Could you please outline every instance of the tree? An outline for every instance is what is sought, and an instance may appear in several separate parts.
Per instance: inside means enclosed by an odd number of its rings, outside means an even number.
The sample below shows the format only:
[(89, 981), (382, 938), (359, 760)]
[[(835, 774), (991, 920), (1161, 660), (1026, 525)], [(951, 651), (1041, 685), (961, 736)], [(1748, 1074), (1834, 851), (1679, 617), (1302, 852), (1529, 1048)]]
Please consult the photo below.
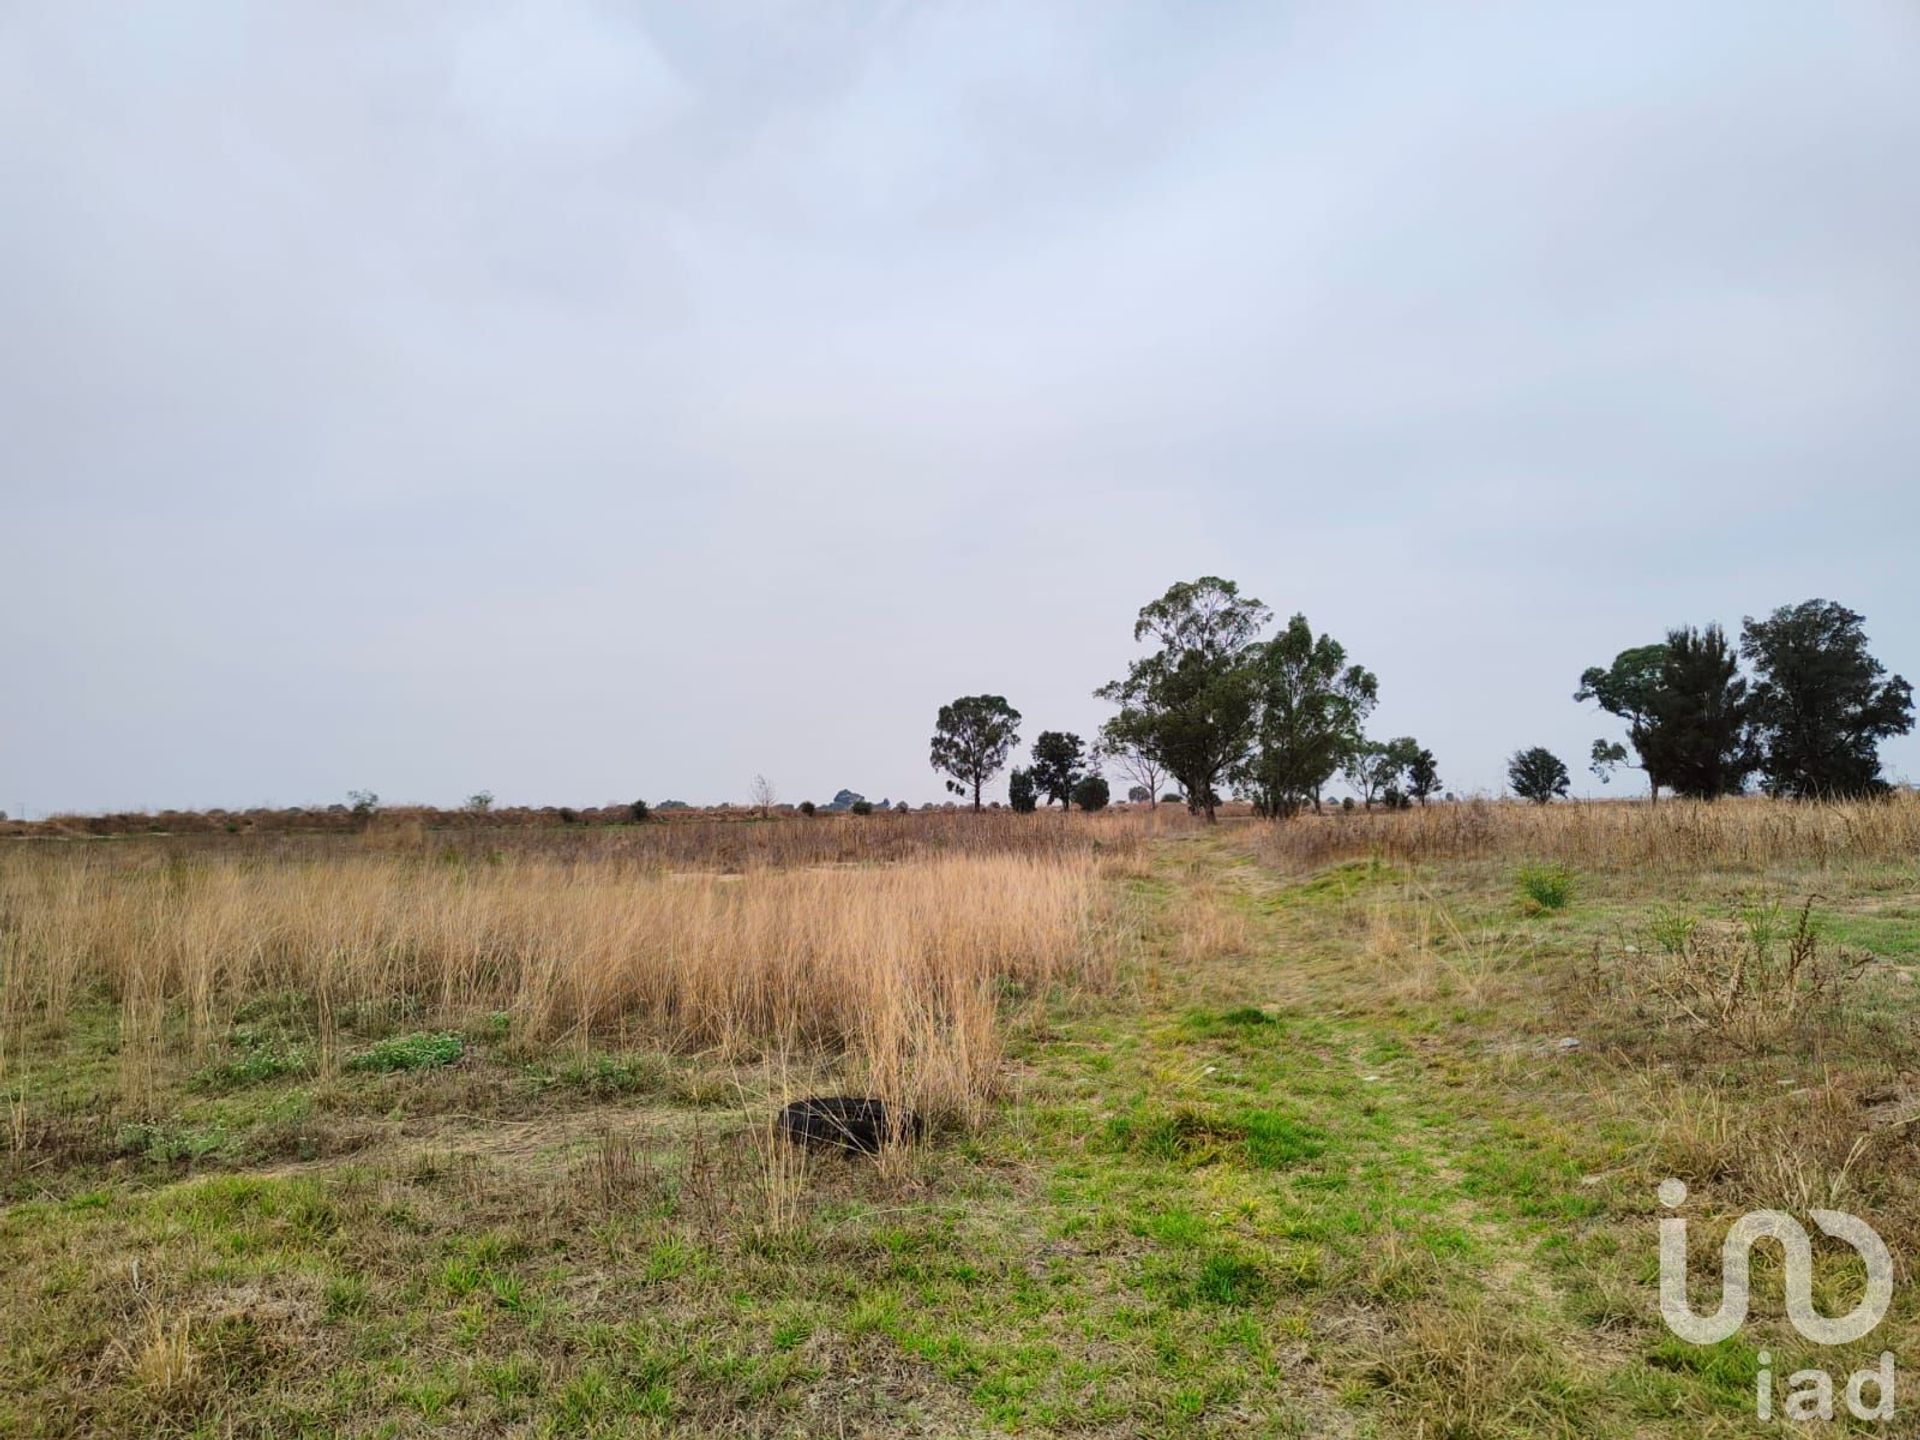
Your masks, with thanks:
[(817, 813), (817, 807), (814, 801), (804, 799), (798, 806), (799, 813), (804, 817), (813, 818)]
[(1329, 635), (1314, 635), (1304, 615), (1295, 614), (1284, 629), (1256, 649), (1252, 661), (1258, 706), (1254, 750), (1236, 778), (1262, 813), (1277, 818), (1288, 818), (1309, 802), (1318, 808), (1322, 788), (1363, 743), (1362, 726), (1377, 702), (1377, 678), (1361, 666), (1348, 664), (1345, 649)]
[(985, 694), (960, 698), (939, 710), (930, 752), (932, 767), (946, 776), (946, 789), (960, 796), (971, 792), (973, 810), (981, 810), (981, 788), (1002, 768), (1017, 741), (1021, 716), (1003, 697)]
[(1391, 780), (1386, 745), (1363, 738), (1353, 745), (1341, 762), (1339, 774), (1360, 799), (1364, 807), (1370, 810), (1377, 795)]
[(1152, 806), (1157, 804), (1154, 794), (1149, 788), (1136, 784), (1129, 787), (1127, 794), (1128, 803), (1148, 803)]
[(1031, 770), (1016, 767), (1009, 774), (1008, 790), (1010, 807), (1018, 814), (1032, 814), (1037, 808), (1038, 788)]
[[(1590, 667), (1581, 676), (1580, 686), (1572, 697), (1578, 702), (1596, 701), (1604, 711), (1627, 721), (1629, 741), (1641, 759), (1640, 767), (1648, 774), (1652, 798), (1657, 801), (1659, 788), (1667, 781), (1648, 765), (1647, 739), (1653, 720), (1654, 704), (1667, 651), (1665, 644), (1653, 644), (1621, 651), (1608, 668)], [(1597, 746), (1594, 759), (1598, 762), (1599, 752)]]
[(851, 814), (859, 817), (871, 816), (874, 812), (874, 803), (864, 798), (853, 801), (849, 808)]
[(1440, 790), (1442, 783), (1437, 771), (1437, 764), (1431, 749), (1419, 748), (1408, 763), (1406, 774), (1408, 795), (1423, 807), (1427, 805), (1431, 796)]
[(1744, 620), (1741, 652), (1757, 669), (1751, 712), (1760, 749), (1760, 767), (1769, 793), (1800, 798), (1866, 795), (1884, 790), (1878, 751), (1880, 740), (1908, 733), (1913, 727), (1912, 686), (1900, 675), (1887, 676), (1884, 666), (1867, 652), (1862, 615), (1836, 603), (1817, 599), (1776, 610), (1767, 620)]
[(1140, 611), (1134, 627), (1135, 641), (1156, 641), (1159, 649), (1130, 665), (1127, 676), (1101, 688), (1096, 694), (1138, 714), (1139, 733), (1194, 805), (1215, 821), (1220, 786), (1241, 763), (1250, 742), (1255, 711), (1255, 688), (1247, 653), (1272, 613), (1259, 601), (1241, 596), (1234, 582), (1211, 576), (1176, 584)]
[(1516, 795), (1537, 804), (1544, 805), (1568, 792), (1571, 778), (1564, 762), (1543, 747), (1536, 746), (1515, 753), (1508, 762), (1508, 780)]
[(475, 814), (486, 814), (492, 810), (494, 803), (494, 797), (491, 792), (481, 791), (470, 796), (466, 802), (466, 809)]
[(377, 793), (367, 790), (348, 791), (347, 798), (352, 816), (363, 825), (379, 810), (380, 798)]
[(762, 819), (767, 818), (778, 797), (775, 788), (763, 774), (756, 774), (752, 782), (751, 791), (752, 802), (759, 812)]
[(634, 823), (646, 823), (651, 817), (651, 812), (647, 802), (642, 799), (636, 799), (629, 807), (631, 817)]
[(1643, 751), (1647, 761), (1678, 796), (1708, 800), (1741, 792), (1760, 760), (1752, 738), (1752, 710), (1747, 681), (1740, 675), (1738, 653), (1719, 625), (1709, 624), (1703, 631), (1686, 626), (1669, 632)]
[(1086, 772), (1084, 748), (1081, 738), (1069, 732), (1043, 731), (1032, 748), (1032, 778), (1039, 792), (1046, 796), (1048, 803), (1062, 804), (1064, 814), (1070, 805), (1075, 787)]
[(1417, 742), (1410, 737), (1400, 737), (1385, 743), (1362, 739), (1342, 762), (1341, 774), (1361, 797), (1366, 808), (1370, 810), (1377, 796), (1388, 793), (1400, 794), (1404, 775), (1420, 752)]
[(1094, 764), (1111, 764), (1132, 787), (1147, 792), (1141, 798), (1156, 807), (1167, 770), (1155, 747), (1151, 726), (1147, 722), (1147, 717), (1137, 710), (1125, 709), (1103, 724), (1094, 751)]
[(1072, 792), (1072, 803), (1084, 812), (1096, 812), (1106, 808), (1110, 799), (1110, 788), (1106, 779), (1098, 774), (1085, 774), (1077, 781)]

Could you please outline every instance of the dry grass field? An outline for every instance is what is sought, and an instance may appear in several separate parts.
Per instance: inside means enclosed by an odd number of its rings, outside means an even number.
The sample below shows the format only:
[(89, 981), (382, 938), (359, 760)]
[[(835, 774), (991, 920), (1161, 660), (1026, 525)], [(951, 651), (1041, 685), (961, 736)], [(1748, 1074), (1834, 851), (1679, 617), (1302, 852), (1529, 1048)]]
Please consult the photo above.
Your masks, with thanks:
[[(1919, 1242), (1920, 800), (1864, 805), (1461, 805), (1205, 827), (1172, 810), (1088, 817), (935, 815), (537, 831), (393, 826), (336, 835), (7, 840), (0, 860), (0, 1433), (27, 1435), (909, 1435), (1690, 1436), (1751, 1434), (1758, 1355), (1845, 1375), (1881, 1353), (1920, 1364), (1908, 1266)], [(1696, 1309), (1712, 1307), (1719, 1238), (1743, 1210), (1845, 1208), (1877, 1227), (1900, 1266), (1893, 1312), (1870, 1338), (1824, 1353), (1785, 1322), (1777, 1252), (1762, 1247), (1748, 1327), (1715, 1347), (1684, 1344), (1659, 1321), (1655, 1186), (1670, 1175), (1688, 1182)], [(926, 1139), (870, 1161), (790, 1152), (769, 1119), (791, 1094), (880, 1093), (926, 1115)], [(1818, 1250), (1815, 1299), (1828, 1314), (1849, 1307), (1859, 1270), (1838, 1246)]]

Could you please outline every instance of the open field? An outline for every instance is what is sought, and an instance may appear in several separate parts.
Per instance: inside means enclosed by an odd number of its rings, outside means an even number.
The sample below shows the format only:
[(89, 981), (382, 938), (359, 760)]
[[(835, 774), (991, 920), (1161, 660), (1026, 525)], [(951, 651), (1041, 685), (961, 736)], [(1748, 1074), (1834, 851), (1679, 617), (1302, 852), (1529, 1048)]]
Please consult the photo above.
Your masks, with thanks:
[[(1919, 1242), (1920, 801), (1854, 806), (1477, 806), (1202, 827), (1177, 812), (734, 823), (667, 853), (634, 850), (635, 830), (14, 842), (0, 854), (0, 1434), (1707, 1436), (1752, 1434), (1756, 1357), (1844, 1374), (1894, 1353), (1905, 1414), (1920, 1331), (1907, 1268)], [(1777, 1250), (1761, 1247), (1750, 1324), (1716, 1347), (1685, 1345), (1658, 1318), (1655, 1186), (1685, 1179), (1697, 1309), (1712, 1308), (1720, 1236), (1748, 1208), (1844, 1208), (1876, 1226), (1899, 1265), (1893, 1311), (1869, 1338), (1824, 1352), (1785, 1322)], [(785, 1095), (846, 1087), (908, 1100), (931, 1119), (929, 1142), (866, 1162), (790, 1154), (766, 1127)], [(1838, 1246), (1817, 1249), (1816, 1300), (1831, 1315), (1853, 1303), (1859, 1269)]]

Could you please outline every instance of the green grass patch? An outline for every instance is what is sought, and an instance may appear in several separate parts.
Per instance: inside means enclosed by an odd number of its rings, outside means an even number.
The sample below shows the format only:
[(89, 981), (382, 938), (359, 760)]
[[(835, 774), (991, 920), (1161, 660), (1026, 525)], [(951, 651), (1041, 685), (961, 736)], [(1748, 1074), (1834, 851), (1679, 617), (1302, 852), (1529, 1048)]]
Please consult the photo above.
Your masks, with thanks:
[(305, 1048), (289, 1045), (280, 1037), (244, 1034), (236, 1037), (234, 1048), (226, 1057), (198, 1070), (188, 1082), (193, 1089), (220, 1091), (237, 1089), (291, 1077), (304, 1077), (312, 1072), (312, 1059)]
[(427, 1070), (451, 1065), (462, 1059), (466, 1044), (460, 1035), (449, 1032), (416, 1032), (379, 1041), (350, 1060), (347, 1068), (357, 1071), (384, 1073)]

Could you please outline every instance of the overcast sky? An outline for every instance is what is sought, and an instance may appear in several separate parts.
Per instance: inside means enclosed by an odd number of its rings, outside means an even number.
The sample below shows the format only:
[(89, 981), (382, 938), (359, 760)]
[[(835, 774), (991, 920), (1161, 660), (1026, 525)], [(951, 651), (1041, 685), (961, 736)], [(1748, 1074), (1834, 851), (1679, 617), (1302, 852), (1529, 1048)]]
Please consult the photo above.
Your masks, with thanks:
[[(1090, 693), (1131, 659), (1133, 613), (1175, 580), (1214, 573), (1336, 635), (1382, 682), (1376, 733), (1418, 735), (1453, 789), (1498, 788), (1508, 751), (1543, 742), (1576, 771), (1608, 721), (1569, 699), (1582, 669), (1682, 622), (1725, 622), (1817, 595), (1861, 609), (1880, 658), (1920, 681), (1920, 9), (1908, 0), (1483, 5), (818, 3), (197, 4), (0, 1), (0, 808), (327, 803), (361, 787), (395, 800), (453, 802), (485, 786), (506, 803), (742, 799), (760, 771), (788, 798), (939, 796), (926, 748), (936, 707), (960, 693), (1002, 692), (1040, 728), (1094, 729), (1108, 711)], [(1887, 747), (1890, 771), (1920, 777), (1920, 740)]]

